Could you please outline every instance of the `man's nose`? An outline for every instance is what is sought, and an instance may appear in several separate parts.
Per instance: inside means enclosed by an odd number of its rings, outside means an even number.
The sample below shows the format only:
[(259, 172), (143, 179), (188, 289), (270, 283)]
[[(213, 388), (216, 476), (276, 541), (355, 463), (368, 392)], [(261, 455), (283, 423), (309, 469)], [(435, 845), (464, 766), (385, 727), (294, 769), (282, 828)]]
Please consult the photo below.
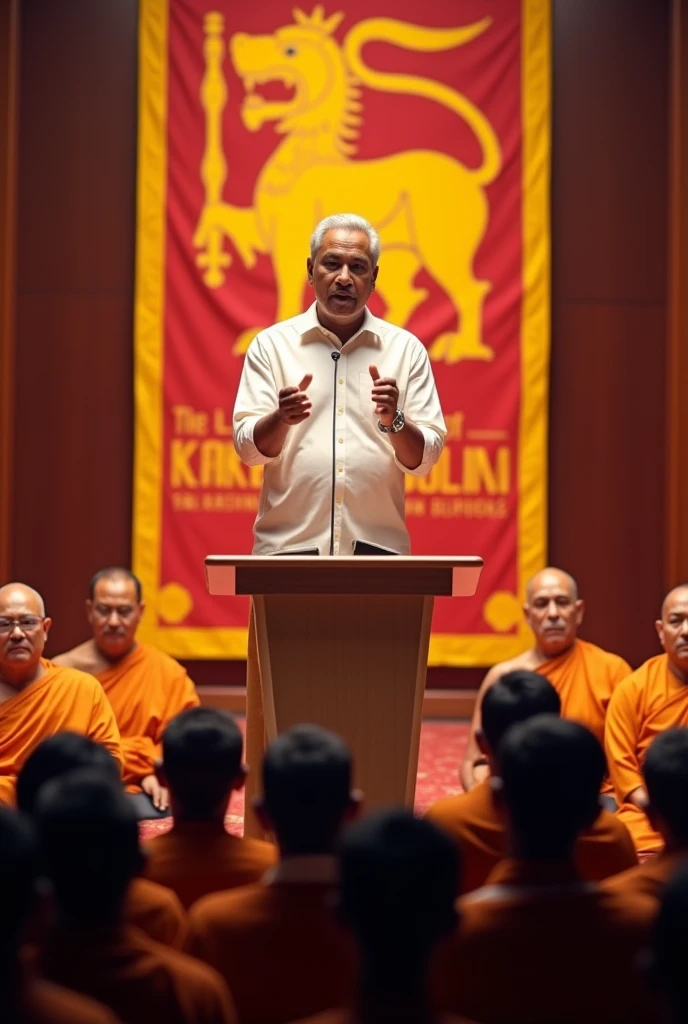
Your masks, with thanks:
[(351, 277), (347, 264), (341, 267), (337, 276), (337, 281), (340, 281), (344, 283), (350, 283)]
[(559, 608), (555, 601), (551, 601), (548, 606), (548, 616), (553, 619), (559, 619)]
[(25, 635), (24, 631), (20, 625), (19, 621), (15, 621), (10, 631), (10, 636), (14, 637), (18, 630), (21, 636)]
[(682, 621), (680, 632), (681, 636), (688, 637), (688, 615)]
[(108, 625), (119, 625), (119, 616), (116, 610), (112, 609), (108, 615), (107, 620)]

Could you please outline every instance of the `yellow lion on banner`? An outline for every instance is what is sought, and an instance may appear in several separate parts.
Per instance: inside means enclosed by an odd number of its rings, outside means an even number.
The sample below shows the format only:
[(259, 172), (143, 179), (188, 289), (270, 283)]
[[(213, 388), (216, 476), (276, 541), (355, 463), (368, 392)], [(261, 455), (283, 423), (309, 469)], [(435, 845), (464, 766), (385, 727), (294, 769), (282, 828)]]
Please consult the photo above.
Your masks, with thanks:
[[(223, 249), (223, 239), (228, 237), (247, 267), (253, 267), (258, 253), (271, 256), (277, 287), (277, 321), (300, 312), (305, 274), (304, 263), (297, 254), (306, 252), (310, 231), (321, 218), (346, 209), (363, 214), (379, 230), (384, 253), (384, 270), (379, 289), (387, 305), (386, 318), (403, 327), (428, 293), (412, 283), (423, 267), (449, 296), (457, 311), (458, 331), (439, 334), (429, 348), (432, 359), (455, 363), (462, 359), (492, 360), (494, 352), (482, 340), (482, 309), (491, 284), (475, 279), (473, 261), (487, 226), (489, 211), (484, 188), (499, 175), (502, 163), (499, 141), (487, 118), (467, 99), (444, 84), (417, 76), (378, 72), (367, 67), (360, 54), (365, 43), (378, 40), (418, 52), (439, 52), (470, 42), (490, 27), (492, 18), (455, 29), (427, 28), (384, 17), (366, 19), (352, 27), (341, 45), (333, 37), (344, 13), (325, 17), (319, 4), (310, 15), (294, 10), (295, 23), (267, 35), (234, 34), (229, 44), (232, 63), (246, 90), (241, 110), (244, 126), (253, 133), (270, 121), (284, 138), (258, 174), (251, 208), (240, 208), (221, 201), (227, 168), (222, 146), (221, 119), (227, 93), (222, 70), (224, 17), (213, 11), (205, 17), (205, 76), (200, 94), (206, 117), (206, 147), (201, 172), (207, 198), (193, 239), (208, 287), (222, 286), (231, 257)], [(470, 170), (448, 155), (430, 150), (410, 150), (379, 159), (351, 160), (363, 118), (360, 92), (362, 87), (429, 98), (452, 110), (469, 124), (482, 147), (481, 166)], [(257, 85), (278, 81), (293, 91), (292, 99), (269, 102), (255, 90)], [(260, 326), (242, 332), (234, 347), (235, 354), (243, 353)]]

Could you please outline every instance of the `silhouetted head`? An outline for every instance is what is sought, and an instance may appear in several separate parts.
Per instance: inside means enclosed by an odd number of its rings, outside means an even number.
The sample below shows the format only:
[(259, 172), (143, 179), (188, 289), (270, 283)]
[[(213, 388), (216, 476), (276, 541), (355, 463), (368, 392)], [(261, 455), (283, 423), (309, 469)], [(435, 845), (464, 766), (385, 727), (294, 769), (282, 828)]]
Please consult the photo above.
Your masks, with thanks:
[(316, 725), (300, 725), (289, 730), (269, 744), (263, 763), (263, 798), (255, 806), (264, 828), (273, 830), (283, 855), (331, 853), (338, 834), (345, 820), (354, 815), (357, 805), (357, 797), (352, 791), (352, 760), (350, 751), (342, 738)]
[(28, 819), (4, 806), (0, 806), (0, 875), (3, 885), (0, 915), (0, 978), (5, 965), (14, 964), (23, 933), (33, 907), (38, 868), (37, 843), (31, 823)]
[(42, 741), (29, 756), (21, 769), (17, 783), (17, 805), (26, 815), (33, 815), (40, 789), (47, 782), (79, 769), (91, 769), (116, 785), (122, 782), (119, 765), (107, 749), (84, 735), (66, 731), (54, 735)]
[(670, 1015), (667, 1019), (675, 1024), (684, 1024), (688, 1019), (688, 972), (686, 968), (686, 952), (688, 948), (688, 866), (683, 865), (664, 888), (659, 912), (654, 925), (652, 946), (650, 954), (650, 981), (667, 1006)]
[(559, 715), (561, 707), (560, 697), (554, 687), (544, 676), (530, 670), (520, 669), (503, 674), (485, 693), (481, 705), (481, 727), (476, 736), (479, 747), (494, 766), (498, 759), (499, 747), (504, 736), (513, 725), (543, 714)]
[(668, 848), (688, 847), (688, 728), (666, 730), (658, 735), (649, 746), (643, 768), (643, 773), (649, 800), (649, 805), (646, 812), (654, 828), (661, 833)]

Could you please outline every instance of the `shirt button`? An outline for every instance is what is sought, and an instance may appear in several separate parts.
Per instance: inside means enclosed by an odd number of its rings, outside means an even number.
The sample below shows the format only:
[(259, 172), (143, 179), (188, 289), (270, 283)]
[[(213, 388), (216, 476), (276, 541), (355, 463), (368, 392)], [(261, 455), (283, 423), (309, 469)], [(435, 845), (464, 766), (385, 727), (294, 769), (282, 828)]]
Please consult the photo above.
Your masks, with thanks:
[(341, 407), (337, 409), (337, 412), (339, 415), (343, 414), (343, 408)]
[(340, 437), (338, 440), (338, 443), (342, 444), (344, 439)]
[(337, 499), (336, 502), (337, 505), (340, 506), (342, 505), (342, 499)]
[(342, 473), (343, 471), (343, 467), (339, 466), (341, 467), (337, 467), (337, 471), (338, 473)]
[(338, 382), (340, 386), (344, 384), (344, 379), (340, 378)]

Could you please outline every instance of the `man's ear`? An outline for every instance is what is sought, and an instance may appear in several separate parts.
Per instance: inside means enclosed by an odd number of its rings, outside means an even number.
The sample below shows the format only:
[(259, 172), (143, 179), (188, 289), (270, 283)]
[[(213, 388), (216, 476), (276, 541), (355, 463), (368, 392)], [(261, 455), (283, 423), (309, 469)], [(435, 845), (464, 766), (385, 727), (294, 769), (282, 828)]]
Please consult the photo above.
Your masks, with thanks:
[(349, 802), (344, 817), (344, 821), (348, 823), (352, 822), (358, 819), (362, 811), (364, 797), (362, 791), (358, 789), (352, 789), (349, 795)]
[(309, 285), (313, 283), (313, 261), (311, 257), (307, 257), (307, 273)]
[(169, 783), (164, 768), (164, 762), (158, 759), (155, 763), (153, 773), (160, 785), (169, 790)]
[(240, 791), (244, 788), (249, 771), (248, 765), (242, 764), (231, 784), (231, 789), (234, 791)]
[(492, 752), (485, 736), (484, 732), (481, 728), (477, 728), (475, 735), (476, 744), (482, 755), (488, 759), (492, 757)]
[(582, 624), (585, 612), (585, 603), (583, 599), (579, 599), (576, 603), (576, 623), (578, 627)]

